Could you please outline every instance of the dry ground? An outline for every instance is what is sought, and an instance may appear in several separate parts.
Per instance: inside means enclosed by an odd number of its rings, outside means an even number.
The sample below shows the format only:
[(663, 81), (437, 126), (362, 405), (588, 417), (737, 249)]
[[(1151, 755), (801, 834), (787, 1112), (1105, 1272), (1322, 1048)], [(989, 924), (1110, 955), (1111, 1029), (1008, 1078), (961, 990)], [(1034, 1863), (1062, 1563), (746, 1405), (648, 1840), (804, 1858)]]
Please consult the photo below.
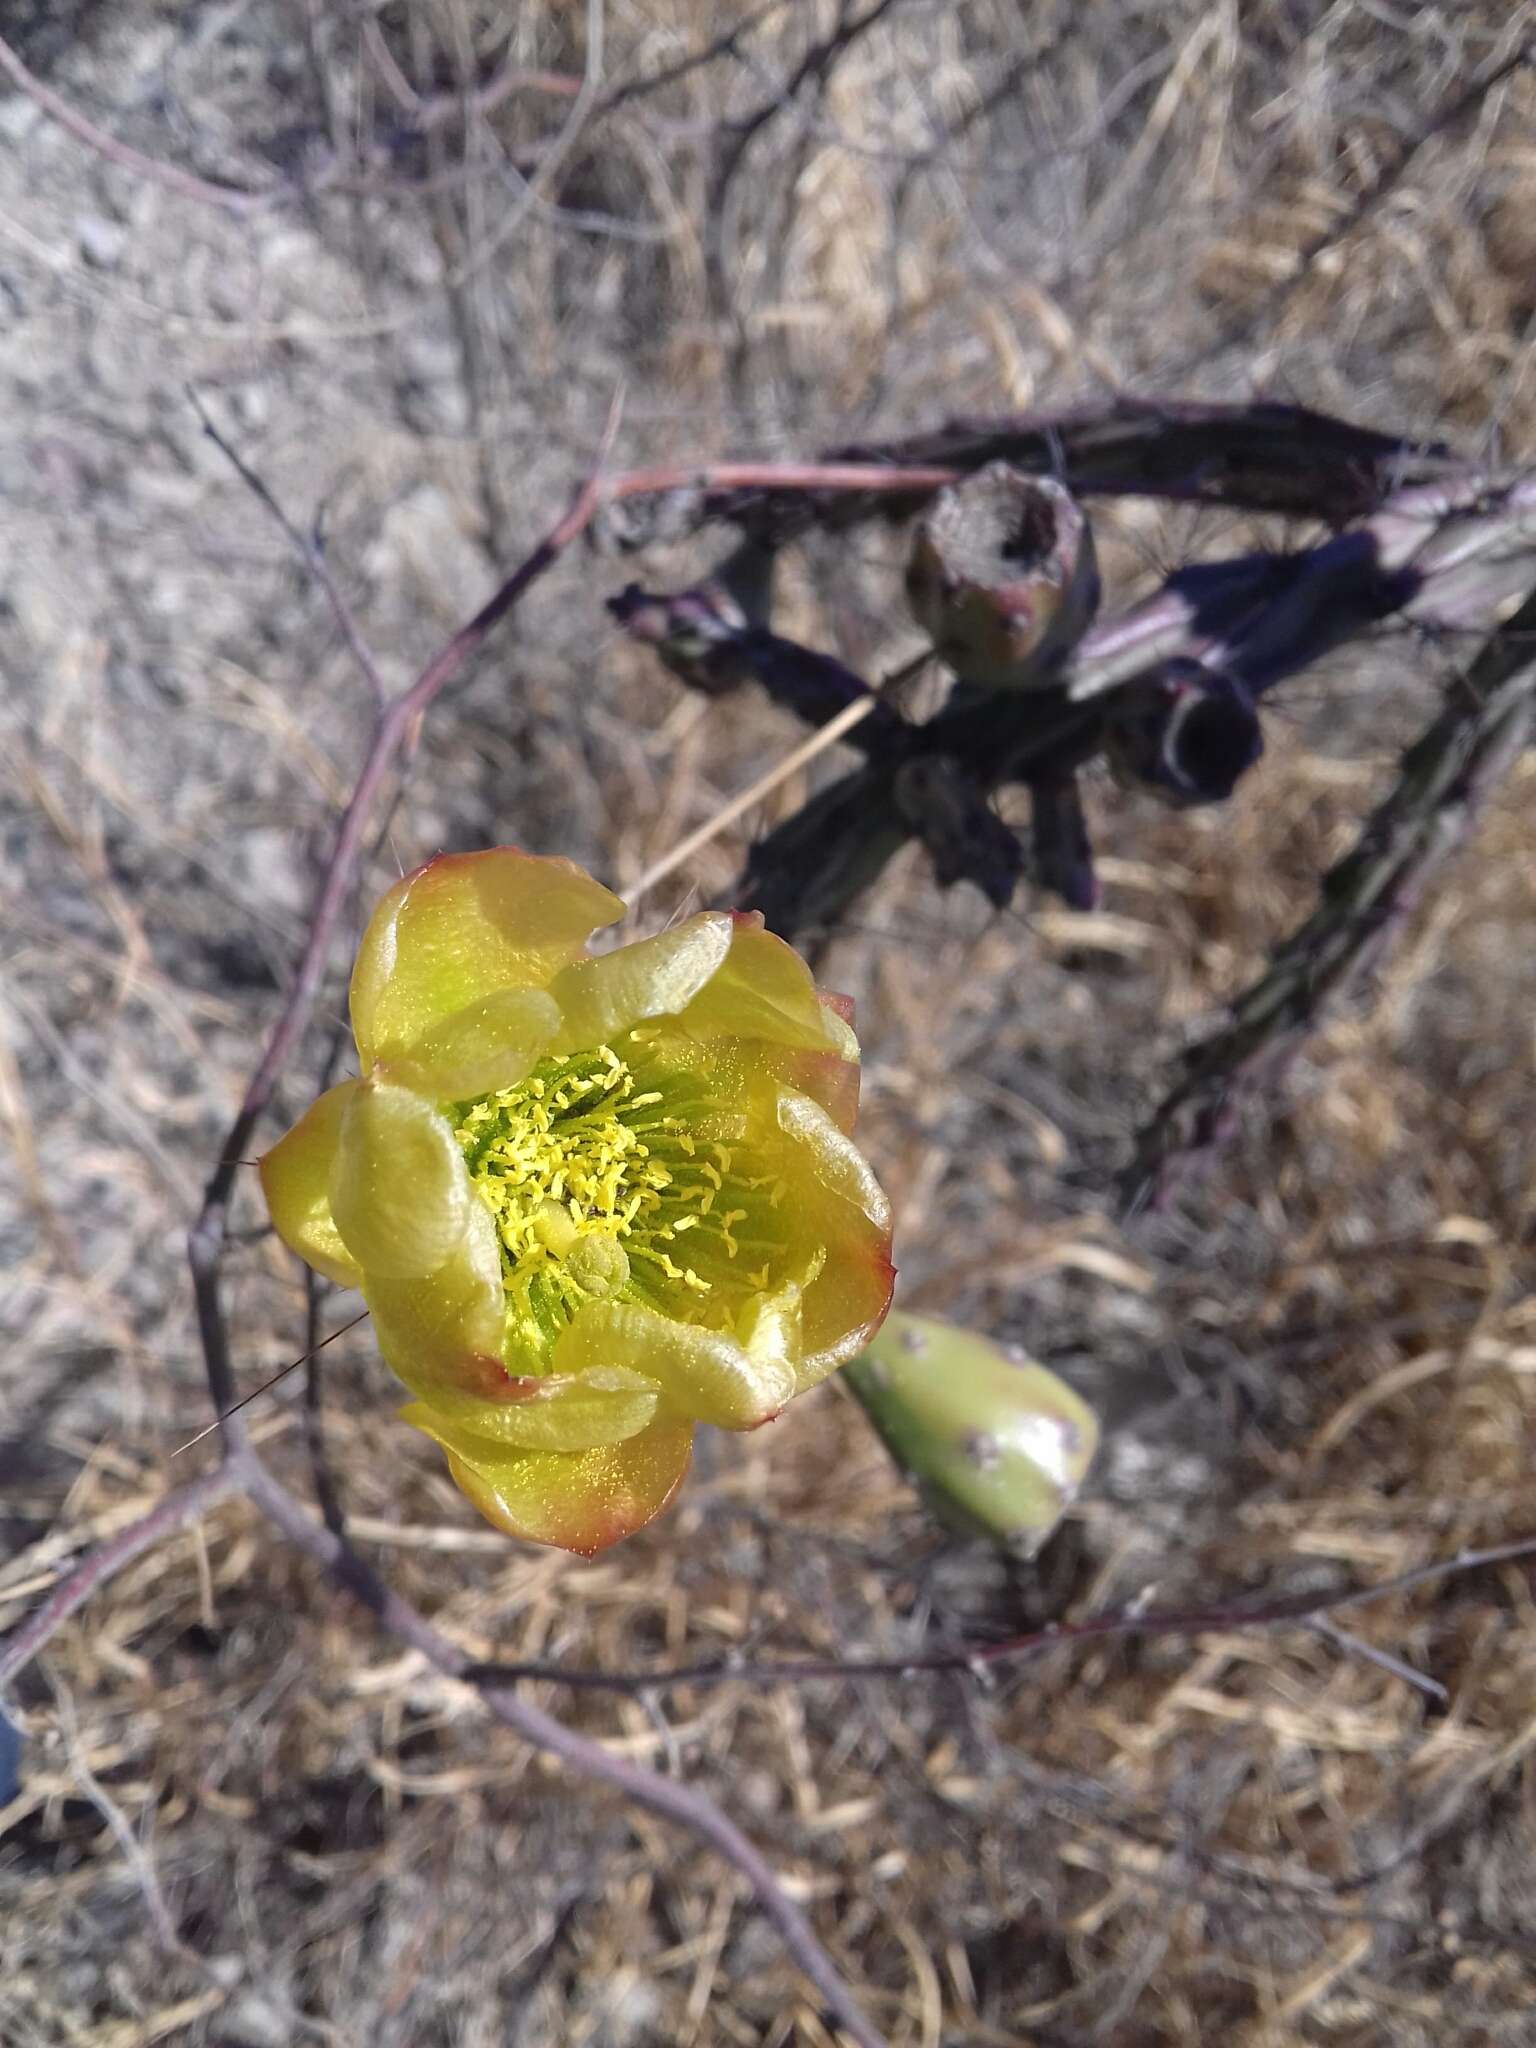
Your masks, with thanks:
[[(1296, 278), (1294, 255), (1349, 212), (1403, 143), (1536, 22), (1516, 0), (1054, 0), (709, 9), (698, 0), (20, 2), (0, 22), (40, 77), (127, 143), (213, 180), (312, 175), (369, 139), (351, 187), (235, 215), (91, 152), (16, 92), (0, 93), (0, 802), (4, 811), (0, 1431), (0, 1627), (18, 1620), (64, 1560), (147, 1505), (204, 1414), (180, 1237), (295, 954), (318, 861), (355, 769), (368, 698), (320, 598), (197, 425), (189, 383), (300, 517), (323, 505), (331, 557), (394, 681), (404, 680), (558, 510), (624, 386), (616, 460), (774, 452), (1104, 392), (1293, 396), (1382, 427), (1526, 455), (1536, 446), (1536, 79), (1528, 70), (1426, 144), (1363, 226)], [(597, 1565), (521, 1550), (474, 1523), (426, 1442), (400, 1430), (364, 1331), (330, 1354), (328, 1421), (355, 1533), (399, 1585), (474, 1650), (625, 1666), (743, 1646), (884, 1652), (1101, 1604), (1370, 1577), (1532, 1529), (1536, 769), (1525, 761), (1366, 996), (1328, 1024), (1277, 1098), (1167, 1217), (1118, 1226), (1111, 1181), (1176, 1052), (1289, 929), (1434, 698), (1451, 653), (1394, 639), (1294, 685), (1271, 719), (1269, 757), (1230, 809), (1176, 818), (1102, 783), (1089, 792), (1108, 888), (1099, 919), (940, 893), (909, 855), (834, 942), (823, 977), (857, 995), (868, 1060), (867, 1144), (898, 1204), (904, 1299), (1021, 1340), (1101, 1401), (1110, 1441), (1094, 1487), (1035, 1575), (940, 1547), (852, 1407), (829, 1388), (753, 1439), (721, 1439), (673, 1514)], [(1349, 1642), (1314, 1630), (1063, 1650), (997, 1679), (547, 1698), (577, 1723), (715, 1793), (769, 1851), (893, 2043), (1478, 2047), (1536, 2031), (1536, 1586), (1515, 1567), (1454, 1580), (1351, 1614)], [(708, 1854), (532, 1758), (234, 1506), (127, 1572), (57, 1640), (21, 1695), (22, 1789), (0, 1813), (0, 2038), (11, 2048), (330, 2042), (341, 2048), (827, 2042), (772, 1938)], [(800, 734), (763, 701), (697, 702), (607, 628), (599, 601), (633, 566), (568, 560), (431, 719), (369, 886), (436, 849), (512, 839), (627, 880)], [(792, 566), (781, 623), (871, 671), (910, 650), (887, 542), (814, 544)], [(302, 1286), (245, 1192), (231, 1277), (246, 1384), (300, 1348)], [(1115, 594), (1230, 537), (1216, 516), (1105, 509)], [(466, 129), (457, 92), (503, 67), (652, 81), (740, 20), (734, 46), (612, 105), (527, 78)], [(730, 879), (742, 842), (728, 837), (641, 909), (648, 922)], [(279, 1108), (307, 1100), (333, 1030), (342, 965)], [(259, 1428), (279, 1469), (304, 1482), (293, 1399), (273, 1398)], [(868, 11), (879, 18), (783, 93), (811, 46)], [(157, 1949), (145, 1883), (158, 1889), (183, 1951)], [(1430, 1674), (1443, 1700), (1363, 1653), (1362, 1640)], [(659, 583), (709, 559), (680, 552), (640, 564)]]

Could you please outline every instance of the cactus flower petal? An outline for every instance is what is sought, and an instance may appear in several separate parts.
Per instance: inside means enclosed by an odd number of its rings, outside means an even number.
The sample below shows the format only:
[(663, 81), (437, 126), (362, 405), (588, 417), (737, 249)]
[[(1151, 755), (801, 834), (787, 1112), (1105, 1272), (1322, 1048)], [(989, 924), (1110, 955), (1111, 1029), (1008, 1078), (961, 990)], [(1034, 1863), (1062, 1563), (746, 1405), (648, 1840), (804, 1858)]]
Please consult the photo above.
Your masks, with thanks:
[(698, 1039), (729, 1036), (814, 1052), (834, 1052), (840, 1057), (857, 1059), (857, 1043), (839, 1015), (820, 1002), (809, 968), (787, 943), (765, 928), (760, 912), (734, 913), (730, 951), (718, 974), (679, 1012), (680, 1025)]
[(344, 1114), (359, 1084), (351, 1079), (327, 1090), (260, 1162), (261, 1186), (275, 1225), (286, 1244), (316, 1270), (339, 1285), (355, 1287), (360, 1283), (361, 1269), (339, 1234), (331, 1209), (329, 1188)]
[(611, 1366), (570, 1373), (507, 1379), (504, 1389), (491, 1397), (438, 1392), (429, 1403), (415, 1403), (401, 1410), (402, 1419), (422, 1427), (462, 1458), (489, 1456), (489, 1446), (571, 1452), (624, 1441), (636, 1435), (655, 1418), (660, 1398), (656, 1385), (638, 1372)]
[(846, 1005), (819, 995), (804, 964), (755, 917), (704, 913), (657, 937), (589, 958), (585, 938), (618, 913), (617, 900), (567, 864), (498, 849), (434, 861), (390, 890), (369, 923), (352, 980), (353, 1012), (362, 1078), (326, 1095), (262, 1162), (272, 1216), (286, 1242), (326, 1274), (362, 1289), (383, 1357), (415, 1397), (404, 1417), (444, 1447), (454, 1479), (489, 1520), (512, 1533), (590, 1555), (659, 1513), (685, 1474), (695, 1424), (754, 1429), (868, 1342), (890, 1304), (889, 1205), (850, 1137), (857, 1103), (857, 1045)]
[(716, 977), (732, 947), (732, 920), (726, 913), (703, 913), (667, 931), (596, 958), (581, 960), (561, 971), (548, 990), (563, 1016), (556, 1049), (563, 1051), (608, 1042), (640, 1022), (679, 1012)]
[(816, 1177), (829, 1192), (856, 1208), (878, 1231), (889, 1232), (891, 1222), (890, 1205), (867, 1162), (822, 1106), (809, 1097), (784, 1089), (779, 1095), (777, 1113), (780, 1129), (813, 1160)]
[(556, 1349), (556, 1365), (573, 1372), (602, 1363), (619, 1362), (648, 1377), (677, 1411), (698, 1421), (736, 1430), (752, 1428), (776, 1415), (795, 1392), (794, 1371), (781, 1356), (762, 1350), (755, 1356), (730, 1334), (682, 1324), (636, 1303), (593, 1303), (572, 1321)]
[(456, 1483), (487, 1520), (513, 1536), (562, 1548), (590, 1558), (643, 1527), (667, 1506), (686, 1474), (691, 1457), (692, 1423), (666, 1414), (626, 1441), (567, 1454), (533, 1451), (494, 1452), (472, 1461), (447, 1445), (449, 1470)]
[(431, 1025), (405, 1056), (388, 1064), (389, 1077), (431, 1100), (459, 1101), (511, 1087), (523, 1080), (552, 1042), (560, 1026), (560, 1008), (545, 990), (497, 990)]
[(448, 1390), (497, 1394), (509, 1371), (503, 1359), (505, 1314), (501, 1253), (491, 1216), (477, 1203), (472, 1205), (465, 1237), (430, 1277), (430, 1284), (368, 1273), (361, 1282), (371, 1313), (376, 1338), (385, 1361), (411, 1391), (427, 1401)]
[(591, 932), (623, 916), (622, 902), (569, 862), (500, 847), (481, 854), (442, 856), (401, 879), (378, 904), (365, 931), (354, 968), (350, 995), (352, 1024), (363, 1069), (405, 1053), (439, 1023), (482, 998), (506, 989), (544, 988), (559, 970), (580, 955)]
[(358, 1084), (345, 1106), (330, 1181), (330, 1205), (341, 1239), (363, 1270), (387, 1278), (421, 1278), (440, 1267), (466, 1234), (472, 1198), (471, 1187), (447, 1120), (411, 1088), (369, 1079)]

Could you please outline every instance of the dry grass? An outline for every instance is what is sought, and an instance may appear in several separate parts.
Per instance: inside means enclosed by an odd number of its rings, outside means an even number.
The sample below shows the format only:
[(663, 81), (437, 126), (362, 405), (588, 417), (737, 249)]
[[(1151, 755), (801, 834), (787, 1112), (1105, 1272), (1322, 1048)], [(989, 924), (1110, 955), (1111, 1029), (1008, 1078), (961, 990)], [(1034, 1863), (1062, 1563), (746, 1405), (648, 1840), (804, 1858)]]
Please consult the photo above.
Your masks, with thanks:
[[(326, 504), (330, 554), (399, 682), (563, 502), (623, 381), (622, 463), (698, 451), (777, 452), (1123, 386), (1224, 396), (1264, 387), (1380, 425), (1529, 454), (1536, 440), (1530, 71), (1423, 149), (1348, 240), (1294, 271), (1430, 114), (1533, 23), (1525, 6), (904, 3), (758, 129), (722, 187), (715, 124), (761, 108), (838, 10), (782, 6), (718, 60), (594, 119), (531, 203), (502, 177), (230, 218), (152, 187), (0, 98), (0, 326), (5, 974), (0, 1004), (5, 1356), (0, 1372), (0, 1627), (15, 1622), (67, 1558), (147, 1505), (203, 1412), (178, 1238), (300, 935), (316, 858), (349, 782), (367, 695), (314, 592), (201, 436), (182, 389), (192, 379), (289, 505)], [(1379, 977), (1171, 1218), (1115, 1225), (1112, 1178), (1176, 1051), (1295, 921), (1430, 706), (1448, 653), (1396, 639), (1292, 688), (1239, 804), (1191, 818), (1094, 786), (1107, 904), (1093, 919), (1026, 901), (1003, 917), (904, 858), (833, 945), (822, 976), (857, 995), (868, 1060), (867, 1143), (899, 1207), (904, 1299), (1024, 1340), (1102, 1403), (1110, 1441), (1094, 1491), (1033, 1576), (939, 1547), (850, 1404), (829, 1390), (750, 1440), (720, 1439), (673, 1515), (598, 1565), (517, 1550), (472, 1521), (426, 1445), (402, 1435), (363, 1331), (330, 1354), (329, 1429), (355, 1531), (401, 1588), (474, 1653), (626, 1666), (750, 1647), (895, 1652), (933, 1632), (985, 1636), (1062, 1609), (1390, 1572), (1531, 1528), (1536, 1357), (1530, 1085), (1536, 1003), (1534, 769), (1526, 760)], [(1315, 1630), (1061, 1650), (1004, 1678), (549, 1700), (578, 1724), (714, 1792), (769, 1851), (893, 2043), (1481, 2047), (1527, 2040), (1536, 1985), (1536, 1628), (1530, 1575), (1514, 1566), (1355, 1611), (1346, 1643)], [(467, 1690), (423, 1673), (237, 1506), (127, 1571), (57, 1642), (23, 1698), (23, 1789), (0, 1815), (0, 2039), (19, 2048), (226, 2044), (826, 2043), (771, 1939), (708, 1857), (490, 1731)], [(379, 869), (500, 836), (588, 861), (620, 887), (801, 735), (755, 698), (703, 707), (603, 625), (598, 602), (627, 567), (571, 560), (428, 727)], [(19, 11), (24, 53), (65, 94), (142, 150), (230, 179), (390, 116), (351, 6), (174, 7)], [(403, 69), (582, 68), (578, 9), (428, 0), (378, 17)], [(910, 649), (884, 541), (813, 542), (786, 575), (781, 626), (872, 670)], [(302, 1291), (247, 1195), (232, 1280), (246, 1381), (297, 1350)], [(719, 9), (609, 4), (606, 76), (654, 73), (721, 32)], [(1225, 538), (1219, 519), (1127, 505), (1105, 515), (1115, 590)], [(505, 99), (473, 149), (523, 158), (569, 118), (570, 100), (527, 89)], [(651, 899), (653, 916), (729, 882), (742, 842), (728, 836)], [(279, 1468), (303, 1479), (295, 1411), (274, 1400), (263, 1425)], [(295, 1108), (324, 1056), (328, 1016), (291, 1081)], [(1374, 1647), (1432, 1676), (1443, 1702), (1365, 1654)], [(424, 151), (403, 149), (385, 179), (432, 174)], [(182, 1947), (156, 1949), (156, 1895)]]

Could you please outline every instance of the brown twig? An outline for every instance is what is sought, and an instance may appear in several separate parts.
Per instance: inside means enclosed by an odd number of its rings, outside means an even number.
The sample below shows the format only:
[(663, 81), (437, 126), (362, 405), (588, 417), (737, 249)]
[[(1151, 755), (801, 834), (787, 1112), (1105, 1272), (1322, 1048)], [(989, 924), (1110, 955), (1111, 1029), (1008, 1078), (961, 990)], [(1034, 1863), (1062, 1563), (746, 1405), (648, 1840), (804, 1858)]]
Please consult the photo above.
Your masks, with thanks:
[(167, 1493), (150, 1511), (90, 1551), (49, 1596), (0, 1646), (0, 1693), (40, 1652), (60, 1627), (102, 1587), (140, 1556), (167, 1537), (202, 1520), (213, 1507), (242, 1490), (242, 1469), (237, 1465), (226, 1463)]
[(775, 14), (785, 11), (794, 0), (767, 0), (765, 4), (697, 50), (653, 72), (617, 84), (601, 100), (597, 111), (605, 113), (633, 100), (659, 91), (725, 56), (739, 57), (739, 45)]
[(1437, 108), (1401, 146), (1369, 186), (1359, 193), (1342, 216), (1318, 232), (1295, 253), (1292, 271), (1275, 285), (1256, 308), (1224, 326), (1202, 346), (1176, 365), (1171, 374), (1182, 380), (1225, 350), (1242, 342), (1262, 324), (1273, 320), (1301, 285), (1312, 275), (1320, 259), (1364, 225), (1395, 192), (1417, 156), (1430, 142), (1479, 108), (1490, 93), (1521, 69), (1536, 61), (1536, 43), (1526, 43), (1490, 66), (1460, 93)]
[(711, 305), (717, 319), (736, 328), (736, 343), (730, 354), (730, 380), (739, 403), (744, 400), (745, 336), (732, 283), (726, 235), (729, 194), (754, 140), (775, 117), (794, 104), (807, 85), (823, 93), (837, 64), (866, 32), (874, 28), (901, 0), (873, 0), (860, 16), (852, 13), (851, 2), (838, 8), (835, 26), (827, 35), (809, 44), (790, 74), (748, 113), (719, 123), (714, 130), (711, 162), (703, 212), (704, 265)]
[[(387, 86), (414, 127), (424, 132), (468, 115), (484, 119), (516, 91), (525, 90), (555, 97), (575, 98), (584, 84), (579, 75), (507, 65), (484, 83), (468, 91), (422, 95), (406, 80), (375, 21), (368, 21), (363, 28), (364, 46)], [(768, 0), (766, 4), (695, 51), (653, 71), (619, 83), (602, 94), (593, 105), (594, 118), (662, 89), (725, 56), (735, 56), (742, 40), (773, 15), (788, 6), (791, 0)]]
[(377, 661), (336, 578), (320, 538), (319, 523), (305, 532), (287, 513), (263, 479), (247, 463), (213, 421), (199, 393), (189, 385), (187, 393), (206, 434), (283, 531), (328, 600), (349, 649), (369, 685), (376, 705), (385, 704), (390, 693)]
[(0, 37), (0, 71), (49, 118), (102, 157), (181, 196), (239, 215), (248, 215), (298, 197), (301, 187), (286, 181), (257, 191), (218, 183), (152, 157), (114, 137), (81, 114), (26, 66), (10, 44)]
[(52, 1672), (47, 1672), (61, 1731), (65, 1741), (70, 1771), (82, 1793), (101, 1815), (137, 1885), (156, 1939), (162, 1951), (208, 1974), (206, 1962), (183, 1942), (148, 1848), (91, 1767), (69, 1691)]

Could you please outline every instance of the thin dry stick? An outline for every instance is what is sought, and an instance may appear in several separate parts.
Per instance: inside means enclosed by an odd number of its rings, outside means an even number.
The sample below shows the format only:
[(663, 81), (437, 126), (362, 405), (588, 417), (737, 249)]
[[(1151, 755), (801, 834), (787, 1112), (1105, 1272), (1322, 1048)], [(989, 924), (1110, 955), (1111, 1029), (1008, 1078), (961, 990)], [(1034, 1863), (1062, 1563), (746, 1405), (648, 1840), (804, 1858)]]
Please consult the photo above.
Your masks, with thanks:
[(59, 126), (106, 159), (182, 196), (238, 214), (247, 214), (282, 203), (295, 196), (300, 188), (287, 182), (264, 190), (250, 190), (213, 182), (149, 156), (105, 132), (78, 111), (27, 68), (12, 46), (0, 37), (0, 71), (9, 76), (13, 84)]
[(82, 1792), (104, 1819), (137, 1884), (158, 1943), (164, 1952), (205, 1969), (204, 1962), (183, 1944), (152, 1859), (146, 1847), (120, 1807), (94, 1775), (82, 1740), (71, 1694), (51, 1672), (47, 1673), (67, 1750), (69, 1766)]
[(574, 1689), (638, 1693), (672, 1687), (733, 1682), (761, 1684), (905, 1678), (925, 1673), (977, 1673), (1080, 1641), (1132, 1637), (1197, 1637), (1212, 1633), (1314, 1624), (1324, 1617), (1476, 1569), (1536, 1558), (1536, 1535), (1426, 1563), (1377, 1584), (1285, 1596), (1261, 1602), (1235, 1600), (1182, 1609), (1120, 1609), (1070, 1622), (1060, 1622), (998, 1641), (960, 1645), (889, 1659), (799, 1659), (764, 1662), (733, 1658), (648, 1672), (583, 1671), (559, 1665), (528, 1662), (468, 1665), (464, 1674), (483, 1684), (536, 1680), (558, 1683)]
[(226, 1463), (166, 1494), (149, 1512), (88, 1553), (39, 1608), (0, 1645), (0, 1692), (31, 1662), (58, 1630), (91, 1596), (137, 1558), (167, 1536), (202, 1520), (214, 1506), (242, 1490), (243, 1472), (238, 1466)]
[(327, 598), (349, 648), (372, 691), (376, 705), (384, 705), (390, 693), (380, 667), (333, 572), (320, 539), (318, 525), (307, 533), (290, 517), (262, 478), (250, 467), (214, 423), (197, 391), (189, 385), (186, 394), (197, 412), (205, 432), (253, 494), (276, 521)]
[(730, 801), (643, 872), (627, 893), (630, 907), (701, 848), (872, 713), (881, 700), (876, 693), (850, 703), (744, 791)]
[(1318, 232), (1295, 253), (1289, 274), (1275, 285), (1258, 307), (1220, 329), (1212, 338), (1178, 364), (1171, 374), (1181, 379), (1199, 369), (1224, 350), (1245, 340), (1263, 323), (1272, 322), (1301, 285), (1313, 274), (1320, 259), (1363, 226), (1392, 195), (1419, 154), (1431, 141), (1478, 109), (1493, 91), (1520, 70), (1536, 62), (1536, 40), (1528, 40), (1505, 57), (1494, 62), (1455, 97), (1443, 104), (1400, 146), (1375, 179), (1353, 202), (1340, 219)]

